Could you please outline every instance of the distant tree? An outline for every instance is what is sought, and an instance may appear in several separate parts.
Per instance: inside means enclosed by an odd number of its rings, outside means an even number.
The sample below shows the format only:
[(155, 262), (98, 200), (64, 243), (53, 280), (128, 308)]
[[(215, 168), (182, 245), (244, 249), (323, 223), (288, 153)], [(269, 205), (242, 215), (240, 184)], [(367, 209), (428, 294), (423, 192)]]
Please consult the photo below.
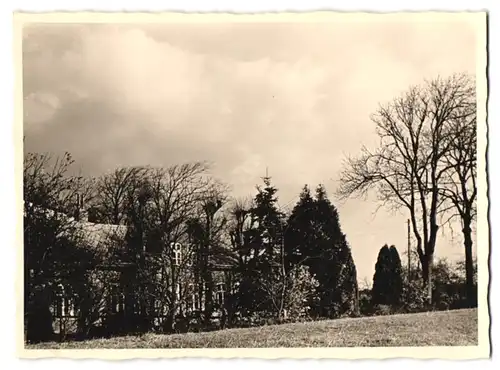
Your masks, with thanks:
[(372, 297), (372, 301), (373, 305), (387, 305), (391, 303), (391, 298), (390, 281), (392, 277), (391, 268), (391, 256), (389, 248), (387, 245), (385, 245), (380, 249), (375, 267), (375, 273), (373, 278)]
[(372, 297), (372, 305), (381, 305), (398, 306), (401, 301), (403, 286), (403, 282), (401, 261), (397, 249), (393, 246), (389, 247), (385, 244), (380, 250), (375, 268), (375, 272), (373, 280)]
[[(453, 263), (444, 258), (442, 258), (437, 261), (435, 269), (435, 275), (433, 291), (434, 299), (434, 307), (438, 309), (456, 309), (470, 307), (469, 297), (470, 289), (467, 285), (466, 277), (464, 273), (465, 265), (464, 261), (460, 261), (457, 263)], [(473, 285), (473, 290), (477, 289), (477, 285)]]

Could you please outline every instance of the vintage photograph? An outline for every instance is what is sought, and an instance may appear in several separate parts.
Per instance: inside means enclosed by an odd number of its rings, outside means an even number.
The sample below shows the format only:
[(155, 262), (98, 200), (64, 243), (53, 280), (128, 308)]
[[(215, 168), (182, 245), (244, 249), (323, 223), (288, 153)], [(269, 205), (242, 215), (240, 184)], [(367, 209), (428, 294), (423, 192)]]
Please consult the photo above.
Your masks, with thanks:
[(488, 349), (488, 236), (486, 164), (486, 50), (487, 13), (323, 13), (314, 14), (209, 15), (59, 14), (17, 14), (19, 139), (22, 186), (20, 205), (19, 313), (24, 350), (57, 354), (58, 350), (317, 348), (395, 348), (470, 347)]

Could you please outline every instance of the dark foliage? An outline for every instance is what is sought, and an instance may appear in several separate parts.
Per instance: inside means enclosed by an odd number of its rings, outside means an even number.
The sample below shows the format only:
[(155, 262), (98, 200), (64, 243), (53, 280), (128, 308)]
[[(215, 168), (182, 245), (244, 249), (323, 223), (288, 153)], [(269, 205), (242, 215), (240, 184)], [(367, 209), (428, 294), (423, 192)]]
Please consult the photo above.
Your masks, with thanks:
[(356, 271), (349, 246), (341, 229), (337, 210), (329, 200), (325, 188), (321, 185), (316, 188), (315, 199), (313, 199), (307, 186), (303, 188), (299, 201), (293, 210), (289, 218), (285, 241), (288, 265), (303, 263), (308, 266), (312, 274), (317, 280), (319, 284), (317, 291), (317, 302), (311, 302), (312, 314), (321, 317), (336, 317), (347, 314), (355, 314), (358, 310), (358, 293)]
[(382, 305), (395, 307), (400, 306), (403, 286), (401, 261), (397, 249), (393, 246), (389, 247), (385, 244), (380, 250), (375, 268), (375, 272), (373, 280), (372, 299), (373, 306)]

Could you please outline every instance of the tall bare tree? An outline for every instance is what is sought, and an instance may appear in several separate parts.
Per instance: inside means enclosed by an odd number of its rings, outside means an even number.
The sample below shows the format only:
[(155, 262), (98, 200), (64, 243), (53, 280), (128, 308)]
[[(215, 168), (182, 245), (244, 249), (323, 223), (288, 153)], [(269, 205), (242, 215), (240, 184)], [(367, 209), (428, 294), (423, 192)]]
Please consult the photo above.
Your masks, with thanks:
[(151, 170), (150, 180), (151, 188), (151, 202), (149, 210), (150, 224), (149, 229), (155, 233), (157, 237), (154, 243), (157, 249), (150, 251), (154, 256), (156, 263), (160, 265), (163, 272), (163, 278), (158, 291), (162, 292), (158, 298), (168, 307), (166, 328), (172, 330), (174, 315), (182, 306), (184, 300), (183, 297), (193, 288), (189, 287), (194, 252), (194, 246), (189, 243), (187, 237), (190, 221), (198, 215), (198, 210), (210, 187), (211, 180), (206, 173), (208, 169), (207, 164), (200, 162), (195, 162), (181, 165), (177, 165), (166, 168), (156, 168)]
[(202, 284), (198, 285), (203, 292), (199, 295), (205, 297), (205, 324), (209, 325), (211, 320), (214, 307), (213, 301), (214, 283), (212, 273), (210, 269), (211, 265), (211, 257), (224, 242), (223, 235), (227, 221), (222, 208), (226, 205), (227, 198), (226, 193), (227, 189), (221, 184), (214, 182), (207, 190), (206, 194), (201, 200), (200, 209), (201, 213), (198, 217), (199, 229), (201, 238), (198, 251), (199, 258), (199, 262), (198, 266), (201, 277)]
[(451, 207), (445, 210), (444, 214), (449, 216), (447, 221), (457, 218), (461, 221), (465, 256), (465, 267), (468, 305), (473, 306), (478, 302), (474, 286), (473, 237), (473, 223), (476, 219), (477, 177), (477, 126), (476, 105), (475, 101), (471, 101), (469, 107), (464, 107), (463, 114), (451, 122), (450, 133), (451, 142), (450, 149), (445, 156), (445, 163), (449, 169), (443, 177), (443, 183), (441, 189), (441, 195), (450, 202)]
[(373, 151), (363, 146), (360, 157), (346, 159), (340, 178), (340, 185), (336, 194), (342, 199), (354, 195), (364, 196), (371, 190), (375, 190), (378, 200), (382, 205), (395, 209), (404, 208), (408, 210), (417, 244), (417, 250), (422, 267), (424, 283), (428, 290), (428, 300), (432, 303), (432, 269), (438, 232), (440, 226), (438, 215), (445, 203), (442, 193), (443, 180), (450, 167), (446, 159), (453, 144), (453, 132), (450, 128), (453, 122), (463, 116), (474, 98), (474, 87), (469, 76), (462, 74), (443, 79), (439, 77), (420, 86), (412, 87), (405, 93), (388, 104), (379, 108), (376, 114), (371, 117), (380, 140), (380, 146)]
[(251, 252), (250, 245), (249, 232), (255, 225), (255, 220), (252, 219), (251, 210), (253, 207), (252, 198), (242, 198), (240, 199), (234, 199), (228, 212), (228, 225), (230, 241), (233, 251), (238, 257), (240, 267), (245, 265), (251, 257)]

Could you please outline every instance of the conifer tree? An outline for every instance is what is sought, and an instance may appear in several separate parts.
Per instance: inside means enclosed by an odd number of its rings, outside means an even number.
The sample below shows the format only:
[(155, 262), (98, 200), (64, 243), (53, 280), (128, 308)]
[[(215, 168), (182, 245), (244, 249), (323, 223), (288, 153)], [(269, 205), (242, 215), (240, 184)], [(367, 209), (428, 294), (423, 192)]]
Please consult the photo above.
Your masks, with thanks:
[(286, 237), (286, 245), (287, 257), (290, 265), (301, 262), (308, 266), (311, 272), (318, 281), (317, 296), (319, 301), (314, 310), (317, 315), (328, 317), (335, 317), (343, 314), (356, 313), (358, 304), (357, 297), (358, 292), (357, 285), (356, 270), (348, 243), (340, 227), (338, 213), (336, 209), (329, 200), (324, 186), (320, 185), (316, 190), (315, 199), (312, 198), (308, 187), (304, 187), (298, 203), (293, 210), (288, 222)]
[(322, 273), (324, 277), (318, 277), (322, 289), (320, 299), (323, 315), (330, 317), (334, 317), (347, 314), (358, 313), (358, 297), (357, 274), (350, 248), (345, 235), (341, 230), (338, 212), (336, 208), (328, 198), (326, 190), (323, 185), (319, 185), (316, 190), (317, 216), (321, 222), (322, 227), (321, 234), (327, 236), (328, 244), (321, 244), (324, 262), (317, 261), (316, 270)]
[(372, 303), (375, 305), (385, 305), (396, 306), (401, 302), (402, 288), (402, 270), (401, 261), (397, 249), (393, 246), (389, 247), (385, 244), (380, 250), (375, 268), (375, 272), (373, 281), (372, 298)]
[(372, 296), (372, 305), (389, 305), (389, 284), (391, 277), (391, 254), (388, 246), (384, 245), (380, 250), (378, 256), (377, 261), (375, 265), (375, 271), (373, 279)]
[(308, 186), (305, 184), (299, 197), (299, 200), (293, 209), (287, 223), (286, 231), (284, 236), (285, 240), (286, 266), (289, 271), (293, 266), (306, 261), (312, 254), (312, 249), (317, 238), (315, 234), (313, 215), (314, 215), (316, 205)]
[(393, 306), (398, 306), (401, 302), (403, 290), (403, 270), (401, 260), (398, 252), (394, 245), (389, 248), (391, 255), (391, 266), (392, 278), (391, 282), (392, 292), (391, 302)]
[(248, 313), (259, 311), (273, 311), (273, 305), (270, 301), (270, 292), (275, 282), (272, 280), (276, 278), (276, 269), (281, 267), (283, 254), (283, 235), (284, 228), (283, 215), (278, 207), (276, 194), (278, 190), (271, 183), (271, 178), (267, 176), (263, 178), (264, 186), (257, 186), (257, 193), (254, 199), (254, 205), (250, 210), (251, 223), (253, 227), (246, 231), (245, 239), (249, 252), (247, 261), (241, 272), (242, 278), (239, 291), (239, 296), (241, 308)]

